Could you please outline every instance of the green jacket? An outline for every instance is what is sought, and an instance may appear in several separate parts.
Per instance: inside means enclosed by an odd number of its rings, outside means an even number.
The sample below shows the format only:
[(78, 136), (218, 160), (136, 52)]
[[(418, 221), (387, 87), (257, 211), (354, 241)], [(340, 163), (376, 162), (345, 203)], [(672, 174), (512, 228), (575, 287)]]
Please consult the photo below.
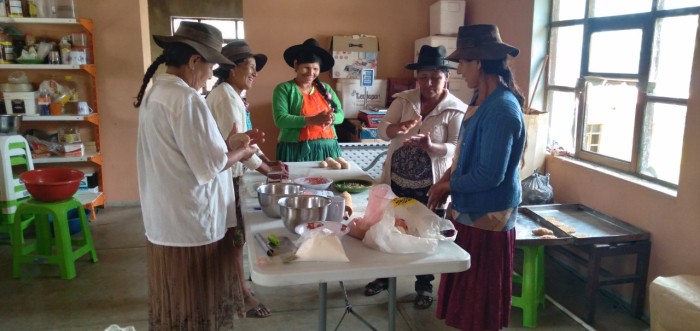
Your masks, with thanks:
[[(301, 112), (303, 97), (300, 91), (293, 80), (285, 82), (281, 83), (274, 88), (272, 102), (274, 124), (281, 130), (277, 141), (284, 142), (299, 142), (300, 130), (306, 126), (305, 116), (301, 116)], [(323, 83), (336, 105), (334, 125), (341, 124), (344, 120), (344, 113), (340, 101), (332, 88), (327, 83)], [(333, 126), (333, 131), (335, 135), (335, 129)]]

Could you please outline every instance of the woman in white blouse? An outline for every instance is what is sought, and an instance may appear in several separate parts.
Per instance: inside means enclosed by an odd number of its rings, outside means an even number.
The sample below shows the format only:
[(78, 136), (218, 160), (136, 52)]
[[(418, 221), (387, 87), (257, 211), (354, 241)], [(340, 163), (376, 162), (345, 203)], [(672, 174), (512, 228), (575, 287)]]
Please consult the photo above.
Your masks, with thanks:
[[(417, 88), (394, 94), (395, 99), (390, 106), (378, 127), (378, 131), (381, 138), (390, 142), (380, 182), (390, 185), (396, 196), (413, 198), (427, 205), (428, 198), (427, 193), (430, 188), (450, 168), (458, 139), (459, 130), (467, 105), (450, 93), (446, 87), (449, 77), (449, 67), (445, 59), (445, 50), (443, 46), (433, 47), (428, 45), (421, 47), (417, 63), (407, 64), (405, 68), (416, 71)], [(429, 308), (433, 302), (431, 281), (435, 279), (433, 275), (418, 275), (415, 285), (416, 296), (414, 300), (414, 308), (419, 309)], [(388, 283), (387, 279), (381, 278), (367, 284), (365, 288), (365, 295), (374, 295), (386, 289)], [(444, 206), (435, 211), (440, 215), (444, 214)]]

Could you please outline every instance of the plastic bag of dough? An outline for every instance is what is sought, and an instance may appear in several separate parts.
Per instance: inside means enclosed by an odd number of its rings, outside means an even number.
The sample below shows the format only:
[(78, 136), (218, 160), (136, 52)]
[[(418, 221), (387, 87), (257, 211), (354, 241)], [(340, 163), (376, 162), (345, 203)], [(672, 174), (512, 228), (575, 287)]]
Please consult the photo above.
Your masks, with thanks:
[(409, 198), (394, 198), (386, 209), (380, 221), (371, 227), (365, 234), (362, 242), (368, 247), (389, 253), (433, 253), (440, 241), (454, 241), (456, 237), (456, 231), (454, 225), (448, 220), (439, 217), (428, 208), (417, 200)]
[(355, 238), (362, 240), (364, 237), (367, 230), (372, 226), (381, 220), (383, 213), (385, 213), (385, 209), (396, 196), (389, 185), (385, 184), (377, 184), (370, 189), (369, 194), (368, 204), (364, 214), (362, 217), (353, 218), (349, 224), (349, 235)]
[(404, 254), (413, 253), (431, 253), (435, 251), (438, 244), (438, 240), (434, 238), (422, 238), (412, 233), (410, 228), (406, 233), (403, 229), (396, 226), (396, 220), (393, 208), (388, 208), (383, 215), (381, 220), (370, 228), (366, 233), (362, 241), (364, 245), (383, 252)]
[(309, 261), (332, 262), (349, 262), (349, 261), (338, 235), (322, 227), (305, 232), (297, 242), (298, 248), (296, 252), (297, 261)]

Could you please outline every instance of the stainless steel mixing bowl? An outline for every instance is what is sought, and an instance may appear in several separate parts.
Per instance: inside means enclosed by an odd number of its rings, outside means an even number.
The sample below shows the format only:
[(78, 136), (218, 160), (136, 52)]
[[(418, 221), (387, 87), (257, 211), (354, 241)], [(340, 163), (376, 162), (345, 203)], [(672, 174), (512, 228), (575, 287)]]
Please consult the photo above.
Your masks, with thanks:
[(275, 218), (280, 218), (280, 209), (277, 203), (280, 198), (293, 195), (301, 194), (303, 190), (303, 186), (292, 183), (270, 183), (261, 185), (257, 189), (259, 203), (263, 211), (267, 216)]
[(299, 225), (314, 221), (325, 221), (327, 217), (328, 207), (330, 204), (330, 199), (326, 197), (313, 195), (297, 195), (285, 197), (278, 200), (279, 208), (283, 223), (290, 232), (296, 233), (295, 228)]

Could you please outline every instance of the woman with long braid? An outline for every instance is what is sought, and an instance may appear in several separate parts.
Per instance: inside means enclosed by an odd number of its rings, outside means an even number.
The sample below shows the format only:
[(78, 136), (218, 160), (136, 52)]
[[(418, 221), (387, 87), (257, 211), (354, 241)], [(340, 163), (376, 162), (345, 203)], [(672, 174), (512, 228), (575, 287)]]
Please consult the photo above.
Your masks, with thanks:
[(307, 40), (302, 44), (292, 46), (285, 50), (284, 55), (285, 62), (295, 70), (296, 76), (293, 80), (281, 83), (274, 89), (272, 102), (274, 123), (280, 130), (276, 153), (276, 159), (286, 162), (311, 161), (320, 161), (330, 157), (336, 158), (342, 156), (334, 126), (343, 122), (344, 114), (336, 94), (329, 85), (320, 81), (318, 77), (320, 73), (330, 70), (333, 66), (334, 60), (331, 54), (319, 46), (317, 41), (312, 38)]
[[(147, 244), (147, 271), (149, 295), (149, 330), (218, 330), (232, 323), (235, 316), (243, 316), (245, 307), (234, 251), (233, 228), (237, 224), (233, 183), (230, 171), (224, 171), (236, 163), (250, 158), (258, 150), (251, 145), (264, 142), (262, 132), (249, 131), (251, 142), (232, 150), (226, 143), (202, 95), (198, 92), (212, 75), (214, 63), (233, 65), (221, 52), (223, 42), (221, 32), (214, 27), (206, 24), (183, 21), (173, 36), (152, 36), (164, 51), (147, 70), (134, 105), (139, 108), (137, 151), (137, 165), (140, 199)], [(161, 63), (166, 65), (166, 71), (155, 78), (151, 90), (143, 92)], [(239, 130), (234, 126), (226, 139)]]
[(508, 61), (508, 55), (515, 57), (519, 54), (519, 49), (502, 42), (496, 25), (472, 25), (459, 27), (457, 49), (446, 59), (459, 63), (458, 69), (469, 87), (475, 89), (478, 94), (466, 114), (460, 130), (460, 136), (451, 169), (428, 192), (428, 207), (438, 207), (451, 193), (452, 202), (446, 216), (454, 223), (457, 230), (456, 243), (471, 254), (471, 269), (464, 272), (442, 275), (438, 294), (437, 317), (444, 320), (447, 325), (467, 331), (498, 330), (508, 326), (511, 306), (513, 262), (515, 243), (515, 223), (521, 198), (521, 185), (519, 179), (519, 166), (525, 143), (525, 130), (522, 111), (524, 99), (515, 82)]

